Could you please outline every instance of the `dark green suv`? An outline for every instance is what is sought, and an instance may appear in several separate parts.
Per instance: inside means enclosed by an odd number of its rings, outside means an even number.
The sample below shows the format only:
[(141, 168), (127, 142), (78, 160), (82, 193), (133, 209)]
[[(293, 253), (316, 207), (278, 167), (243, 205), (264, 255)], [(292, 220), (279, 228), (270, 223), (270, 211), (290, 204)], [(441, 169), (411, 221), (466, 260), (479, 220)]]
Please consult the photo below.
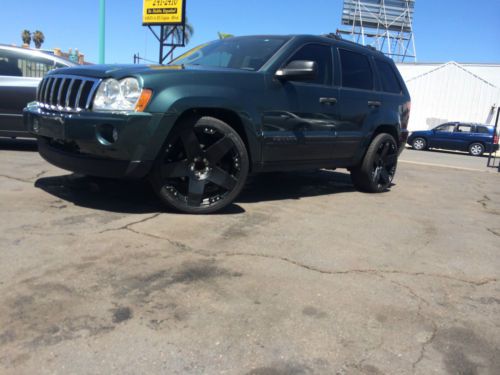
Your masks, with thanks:
[(393, 62), (377, 51), (330, 36), (253, 36), (232, 38), (208, 43), (193, 49), (166, 66), (129, 66), (113, 65), (67, 68), (51, 72), (39, 85), (37, 100), (25, 108), (25, 125), (38, 138), (40, 154), (49, 162), (64, 169), (88, 175), (117, 178), (149, 178), (162, 201), (171, 207), (187, 213), (208, 213), (221, 209), (233, 201), (241, 191), (249, 173), (320, 168), (348, 168), (355, 187), (368, 192), (382, 192), (390, 186), (396, 170), (397, 158), (406, 141), (410, 102), (408, 91)]

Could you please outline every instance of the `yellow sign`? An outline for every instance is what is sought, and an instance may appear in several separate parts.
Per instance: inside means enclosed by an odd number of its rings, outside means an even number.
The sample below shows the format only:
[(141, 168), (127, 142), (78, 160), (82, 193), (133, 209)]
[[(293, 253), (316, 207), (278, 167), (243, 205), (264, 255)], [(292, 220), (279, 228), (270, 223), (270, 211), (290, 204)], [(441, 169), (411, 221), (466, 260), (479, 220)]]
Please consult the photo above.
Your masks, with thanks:
[(143, 25), (181, 25), (184, 23), (185, 11), (185, 0), (143, 0)]

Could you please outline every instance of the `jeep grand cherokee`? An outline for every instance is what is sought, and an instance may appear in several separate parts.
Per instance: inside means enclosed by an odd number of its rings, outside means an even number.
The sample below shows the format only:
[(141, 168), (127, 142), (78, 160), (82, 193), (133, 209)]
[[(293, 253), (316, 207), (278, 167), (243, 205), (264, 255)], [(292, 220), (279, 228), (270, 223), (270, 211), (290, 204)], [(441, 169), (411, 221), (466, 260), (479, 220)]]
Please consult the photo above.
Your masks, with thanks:
[(107, 65), (61, 69), (50, 72), (39, 86), (37, 100), (25, 109), (25, 126), (38, 138), (40, 154), (50, 163), (67, 170), (89, 175), (118, 178), (149, 178), (160, 199), (169, 206), (186, 213), (207, 213), (219, 210), (233, 202), (242, 189), (249, 173), (320, 168), (348, 168), (354, 185), (364, 192), (380, 192), (390, 188), (396, 169), (398, 156), (406, 142), (410, 103), (408, 91), (393, 61), (376, 51), (332, 36), (301, 36), (252, 36), (224, 39), (202, 45), (184, 54), (167, 66), (136, 66)]

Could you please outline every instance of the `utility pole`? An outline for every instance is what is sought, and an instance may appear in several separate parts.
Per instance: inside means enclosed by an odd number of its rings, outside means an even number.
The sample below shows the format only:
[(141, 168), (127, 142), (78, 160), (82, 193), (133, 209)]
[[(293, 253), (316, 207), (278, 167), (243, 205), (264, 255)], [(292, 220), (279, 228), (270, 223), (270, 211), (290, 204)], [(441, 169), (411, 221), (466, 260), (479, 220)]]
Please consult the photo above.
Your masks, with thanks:
[(106, 1), (104, 0), (100, 0), (100, 4), (99, 25), (99, 63), (104, 65), (105, 61), (105, 10), (106, 6), (105, 5)]

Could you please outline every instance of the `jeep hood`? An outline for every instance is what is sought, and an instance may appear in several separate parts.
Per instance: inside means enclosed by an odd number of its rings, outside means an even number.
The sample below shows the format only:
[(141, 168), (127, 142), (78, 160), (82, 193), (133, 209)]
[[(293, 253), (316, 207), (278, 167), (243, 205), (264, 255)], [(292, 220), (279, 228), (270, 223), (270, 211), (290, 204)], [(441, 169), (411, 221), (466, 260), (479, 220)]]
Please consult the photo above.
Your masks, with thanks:
[(78, 75), (86, 77), (99, 78), (115, 78), (119, 79), (129, 76), (156, 74), (163, 72), (167, 73), (172, 72), (187, 71), (205, 71), (220, 72), (229, 71), (233, 72), (237, 71), (242, 72), (246, 72), (241, 70), (235, 69), (215, 67), (206, 66), (184, 65), (150, 65), (124, 64), (120, 65), (116, 64), (110, 65), (98, 65), (78, 66), (53, 70), (48, 74), (59, 74)]

